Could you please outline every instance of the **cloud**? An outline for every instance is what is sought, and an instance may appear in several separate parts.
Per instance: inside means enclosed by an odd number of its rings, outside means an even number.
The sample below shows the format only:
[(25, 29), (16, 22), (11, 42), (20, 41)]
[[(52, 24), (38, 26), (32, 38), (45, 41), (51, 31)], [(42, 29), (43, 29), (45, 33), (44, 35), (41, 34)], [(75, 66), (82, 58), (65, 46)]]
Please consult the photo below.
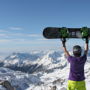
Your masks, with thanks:
[(49, 40), (44, 38), (40, 38), (36, 40), (43, 41)]
[(3, 29), (0, 29), (0, 33), (6, 33), (9, 32)]
[(42, 35), (38, 34), (34, 34), (33, 32), (33, 34), (21, 33), (15, 33), (8, 31), (0, 30), (0, 37), (3, 38), (10, 38), (8, 37), (13, 38), (42, 38)]
[(5, 34), (0, 33), (0, 37), (5, 37), (7, 35)]
[(9, 45), (16, 44), (29, 45), (33, 45), (31, 44), (35, 45), (39, 44), (42, 45), (40, 44), (51, 43), (55, 43), (52, 41), (43, 39), (39, 40), (41, 39), (36, 39), (34, 40), (30, 39), (18, 38), (17, 39), (13, 38), (8, 38), (10, 39), (6, 38), (8, 39), (0, 39), (0, 44), (5, 44), (5, 43)]
[(24, 28), (20, 27), (9, 27), (10, 30), (22, 30)]
[(0, 38), (9, 38), (9, 35), (8, 34), (0, 33)]
[[(7, 43), (8, 43), (11, 44), (9, 43), (13, 44), (17, 43), (21, 43), (24, 42), (22, 43), (27, 42), (25, 39), (0, 39), (0, 44), (4, 43), (2, 44)], [(29, 41), (29, 40), (28, 39), (28, 41)]]
[(13, 37), (14, 37), (18, 38), (16, 37), (28, 38), (41, 38), (43, 37), (39, 34), (33, 34), (21, 33), (11, 33), (7, 35)]
[(28, 37), (41, 37), (41, 35), (39, 34), (27, 34)]
[(8, 39), (0, 39), (0, 43), (7, 43), (12, 41)]
[[(20, 38), (18, 37), (23, 38), (41, 38), (44, 37), (40, 34), (32, 33), (26, 33), (20, 32), (22, 33), (18, 32), (20, 33), (11, 32), (10, 30), (18, 30), (16, 31), (20, 30), (24, 30), (23, 29), (22, 27), (10, 27), (6, 30), (2, 29), (0, 29), (0, 37), (10, 38), (8, 37), (13, 38)], [(8, 31), (8, 29), (9, 29), (9, 30)]]

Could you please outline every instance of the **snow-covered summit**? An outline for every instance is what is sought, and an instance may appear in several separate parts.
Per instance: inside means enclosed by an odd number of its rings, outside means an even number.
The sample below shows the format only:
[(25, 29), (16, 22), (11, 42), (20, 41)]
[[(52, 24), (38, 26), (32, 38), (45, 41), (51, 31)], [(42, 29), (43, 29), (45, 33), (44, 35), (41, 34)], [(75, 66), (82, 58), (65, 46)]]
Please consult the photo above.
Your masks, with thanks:
[(37, 54), (33, 53), (34, 54), (24, 53), (12, 53), (12, 54), (6, 57), (5, 60), (16, 60), (14, 59), (23, 60), (29, 60), (33, 61), (38, 59), (39, 57)]

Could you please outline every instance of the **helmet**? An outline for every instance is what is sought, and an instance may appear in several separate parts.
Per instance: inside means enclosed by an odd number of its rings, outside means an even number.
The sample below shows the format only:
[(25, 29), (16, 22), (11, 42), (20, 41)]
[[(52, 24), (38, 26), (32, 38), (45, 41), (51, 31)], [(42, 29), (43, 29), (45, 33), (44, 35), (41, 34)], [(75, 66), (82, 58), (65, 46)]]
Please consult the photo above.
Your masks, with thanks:
[(82, 49), (79, 45), (75, 45), (73, 48), (73, 52), (74, 56), (79, 57), (81, 56)]

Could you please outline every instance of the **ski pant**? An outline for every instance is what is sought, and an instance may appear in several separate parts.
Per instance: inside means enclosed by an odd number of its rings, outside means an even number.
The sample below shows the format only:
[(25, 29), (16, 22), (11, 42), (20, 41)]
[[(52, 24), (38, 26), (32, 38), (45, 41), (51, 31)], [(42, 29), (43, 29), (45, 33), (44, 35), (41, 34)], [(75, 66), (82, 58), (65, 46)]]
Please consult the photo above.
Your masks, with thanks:
[(85, 81), (76, 81), (68, 80), (68, 85), (67, 90), (86, 90), (86, 88)]

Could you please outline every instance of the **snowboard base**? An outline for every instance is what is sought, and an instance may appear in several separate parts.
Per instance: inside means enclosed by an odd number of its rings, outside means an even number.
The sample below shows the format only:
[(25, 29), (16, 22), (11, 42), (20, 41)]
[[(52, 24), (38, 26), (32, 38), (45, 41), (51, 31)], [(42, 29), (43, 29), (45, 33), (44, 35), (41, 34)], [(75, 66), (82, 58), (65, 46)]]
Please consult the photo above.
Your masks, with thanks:
[(45, 28), (43, 32), (43, 36), (48, 39), (53, 39), (66, 38), (90, 38), (90, 28), (85, 27), (81, 28), (68, 28), (64, 27), (60, 28), (54, 27), (48, 27), (46, 28)]

